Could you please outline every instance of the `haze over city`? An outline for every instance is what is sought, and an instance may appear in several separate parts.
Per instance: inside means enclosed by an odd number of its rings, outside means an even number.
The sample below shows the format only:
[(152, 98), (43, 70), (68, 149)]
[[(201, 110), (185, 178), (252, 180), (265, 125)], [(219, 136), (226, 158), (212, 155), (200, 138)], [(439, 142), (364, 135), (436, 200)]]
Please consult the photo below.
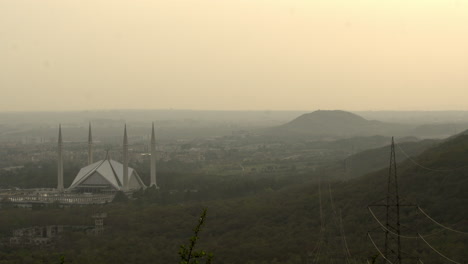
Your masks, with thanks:
[(468, 263), (468, 165), (468, 0), (32, 0), (0, 0), (0, 264), (140, 264), (144, 263), (217, 264), (411, 264)]
[(116, 109), (294, 110), (336, 109), (357, 110), (468, 110), (468, 74), (468, 1), (443, 0), (383, 1), (361, 0), (273, 0), (269, 1), (245, 0), (110, 1), (5, 0), (0, 2), (0, 111), (52, 111)]

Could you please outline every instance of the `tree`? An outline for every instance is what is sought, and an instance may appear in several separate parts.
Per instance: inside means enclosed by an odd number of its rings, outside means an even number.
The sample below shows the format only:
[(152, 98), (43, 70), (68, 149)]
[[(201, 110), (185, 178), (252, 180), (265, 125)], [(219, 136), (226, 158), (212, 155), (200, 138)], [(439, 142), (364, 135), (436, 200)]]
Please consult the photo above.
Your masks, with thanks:
[(188, 245), (181, 245), (180, 247), (179, 254), (181, 259), (180, 264), (199, 264), (201, 260), (205, 260), (205, 264), (210, 264), (213, 257), (213, 253), (208, 253), (203, 250), (196, 251), (194, 249), (199, 238), (199, 233), (206, 219), (207, 209), (205, 208), (202, 213), (200, 217), (197, 225), (194, 229), (194, 236), (191, 237)]

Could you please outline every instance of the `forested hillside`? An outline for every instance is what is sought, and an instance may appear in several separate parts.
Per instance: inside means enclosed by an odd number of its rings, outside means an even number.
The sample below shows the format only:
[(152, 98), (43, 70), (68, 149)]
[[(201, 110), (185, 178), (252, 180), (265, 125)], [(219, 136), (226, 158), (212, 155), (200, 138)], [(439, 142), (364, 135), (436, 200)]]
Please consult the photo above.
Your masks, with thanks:
[[(385, 198), (388, 169), (381, 170), (349, 181), (328, 181), (323, 177), (320, 186), (316, 180), (280, 189), (266, 191), (241, 198), (163, 205), (159, 193), (150, 190), (134, 201), (107, 205), (101, 208), (43, 209), (28, 211), (4, 208), (0, 219), (1, 235), (7, 237), (11, 229), (29, 225), (61, 224), (80, 225), (91, 224), (90, 214), (99, 210), (107, 211), (109, 216), (105, 221), (107, 228), (102, 237), (92, 237), (78, 233), (68, 233), (57, 246), (56, 253), (50, 253), (49, 249), (20, 249), (5, 247), (0, 254), (0, 263), (54, 263), (62, 254), (69, 263), (177, 263), (179, 246), (189, 238), (202, 208), (208, 207), (206, 227), (201, 234), (200, 247), (215, 254), (214, 263), (306, 263), (308, 252), (312, 254), (320, 241), (323, 249), (320, 254), (321, 263), (345, 263), (340, 230), (340, 215), (350, 254), (357, 263), (364, 263), (367, 258), (378, 254), (365, 235), (372, 229), (377, 244), (381, 245), (383, 234), (367, 209), (367, 205)], [(468, 204), (468, 136), (458, 136), (427, 150), (413, 160), (397, 164), (401, 198), (404, 203), (418, 204), (428, 214), (439, 222), (456, 229), (467, 232), (466, 204)], [(426, 238), (429, 243), (446, 255), (462, 263), (468, 258), (468, 236), (444, 230), (411, 208), (404, 208), (402, 212), (402, 222), (405, 227), (403, 235), (429, 234), (436, 231), (435, 235)], [(426, 263), (444, 263), (444, 260), (420, 241), (418, 245), (403, 239), (403, 249), (411, 255), (417, 255)], [(376, 209), (376, 217), (382, 217), (382, 213)], [(320, 199), (322, 206), (322, 222), (320, 218)]]
[[(388, 167), (390, 154), (389, 151), (389, 145), (383, 147), (375, 148), (356, 153), (339, 162), (335, 162), (321, 167), (319, 173), (325, 178), (331, 178), (352, 179), (383, 168)], [(421, 140), (423, 141), (407, 142), (397, 142), (396, 149), (397, 156), (396, 157), (398, 163), (404, 161), (410, 157), (414, 157), (419, 155), (428, 149), (435, 146), (441, 142), (440, 140)]]

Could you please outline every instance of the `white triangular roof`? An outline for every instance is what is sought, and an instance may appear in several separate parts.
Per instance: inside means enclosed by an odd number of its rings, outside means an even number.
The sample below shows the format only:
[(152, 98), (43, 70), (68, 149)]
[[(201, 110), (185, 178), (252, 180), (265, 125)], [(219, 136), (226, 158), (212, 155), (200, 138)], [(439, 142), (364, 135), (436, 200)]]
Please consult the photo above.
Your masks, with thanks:
[[(75, 178), (69, 189), (71, 189), (79, 185), (85, 181), (90, 177), (97, 173), (112, 185), (116, 189), (120, 190), (122, 188), (123, 176), (123, 164), (111, 159), (106, 159), (94, 163), (83, 168), (79, 172)], [(139, 187), (144, 187), (144, 183), (143, 183), (134, 169), (129, 167), (128, 170), (129, 182), (138, 183)], [(134, 185), (133, 187), (138, 187)], [(132, 186), (128, 187), (132, 188)]]

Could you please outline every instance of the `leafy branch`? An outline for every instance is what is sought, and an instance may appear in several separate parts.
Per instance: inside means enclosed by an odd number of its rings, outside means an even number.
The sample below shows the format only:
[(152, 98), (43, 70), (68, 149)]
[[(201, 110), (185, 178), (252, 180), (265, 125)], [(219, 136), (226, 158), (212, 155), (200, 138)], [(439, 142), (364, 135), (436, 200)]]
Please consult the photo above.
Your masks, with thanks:
[(194, 235), (190, 239), (188, 245), (181, 245), (180, 247), (179, 254), (181, 259), (180, 264), (199, 264), (201, 260), (205, 260), (205, 264), (210, 264), (213, 257), (213, 253), (208, 253), (203, 250), (195, 251), (194, 249), (199, 238), (199, 234), (204, 223), (206, 219), (207, 209), (204, 209), (198, 221), (197, 225), (194, 229)]

